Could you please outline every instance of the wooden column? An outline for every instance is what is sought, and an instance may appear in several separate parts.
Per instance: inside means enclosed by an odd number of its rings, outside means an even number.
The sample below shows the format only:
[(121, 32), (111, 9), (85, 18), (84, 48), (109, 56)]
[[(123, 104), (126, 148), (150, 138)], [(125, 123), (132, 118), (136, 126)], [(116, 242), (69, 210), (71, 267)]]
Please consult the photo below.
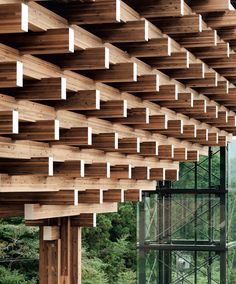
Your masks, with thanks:
[[(39, 274), (40, 284), (81, 284), (81, 231), (82, 229), (75, 224), (71, 224), (71, 217), (64, 217), (66, 218), (42, 220), (40, 223), (40, 255)], [(50, 229), (50, 226), (44, 226), (46, 222), (46, 224), (50, 224), (53, 222), (59, 224), (58, 229), (59, 234), (49, 234), (45, 239), (45, 228)]]

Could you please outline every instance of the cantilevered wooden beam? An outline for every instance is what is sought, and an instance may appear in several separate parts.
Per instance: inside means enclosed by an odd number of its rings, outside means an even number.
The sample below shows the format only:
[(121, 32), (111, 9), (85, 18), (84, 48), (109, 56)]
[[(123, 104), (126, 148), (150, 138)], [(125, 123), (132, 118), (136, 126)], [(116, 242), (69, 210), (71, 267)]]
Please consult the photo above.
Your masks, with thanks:
[(56, 142), (52, 143), (55, 144), (60, 144), (72, 146), (85, 146), (92, 145), (92, 131), (91, 127), (75, 127), (77, 128), (65, 129), (60, 129), (60, 140)]
[(143, 156), (149, 157), (150, 156), (156, 157), (158, 154), (158, 145), (157, 141), (150, 141), (146, 142), (142, 142), (140, 145), (140, 152), (139, 154)]
[(23, 86), (23, 63), (18, 61), (14, 62), (0, 62), (0, 88), (4, 88), (21, 87)]
[(144, 124), (148, 124), (149, 122), (149, 108), (131, 108), (133, 109), (128, 109), (127, 113), (127, 117), (119, 118), (112, 118), (111, 121), (115, 123), (125, 124), (130, 125)]
[(102, 204), (103, 202), (103, 191), (99, 189), (88, 189), (84, 191), (78, 191), (78, 202), (79, 204), (83, 203), (90, 204)]
[(164, 135), (175, 137), (177, 135), (183, 134), (183, 120), (168, 120), (167, 125), (167, 129), (161, 130), (156, 131)]
[(149, 35), (149, 30), (148, 21), (144, 20), (142, 20), (134, 21), (136, 20), (124, 23), (119, 23), (107, 25), (107, 24), (100, 25), (96, 25), (92, 28), (90, 28), (90, 31), (95, 34), (102, 38), (104, 41), (112, 43), (134, 42), (143, 42), (148, 41)]
[(236, 23), (236, 19), (235, 14), (236, 16), (236, 12), (235, 10), (232, 10), (223, 12), (215, 13), (211, 13), (206, 16), (205, 20), (208, 26), (212, 27), (213, 29), (217, 29), (231, 27), (235, 27)]
[(15, 3), (10, 4), (5, 4), (1, 5), (0, 14), (0, 34), (10, 33), (14, 33), (27, 32), (28, 30), (28, 7), (26, 4), (22, 3)]
[(207, 72), (209, 73), (205, 73), (204, 78), (194, 79), (183, 80), (182, 83), (188, 87), (195, 88), (214, 87), (217, 87), (218, 81), (218, 73), (214, 72)]
[(54, 166), (53, 171), (53, 175), (55, 176), (59, 176), (78, 177), (84, 177), (85, 173), (85, 168), (84, 161), (82, 160), (67, 160), (62, 163), (63, 162), (54, 162), (53, 165)]
[(145, 60), (146, 62), (154, 68), (161, 70), (175, 69), (188, 68), (189, 66), (189, 52), (172, 52), (170, 56), (158, 57), (151, 57)]
[(225, 95), (229, 93), (229, 81), (225, 80), (226, 81), (219, 81), (217, 82), (217, 86), (213, 87), (214, 86), (206, 87), (202, 87), (198, 88), (198, 92), (203, 94), (207, 96), (214, 96), (216, 94), (221, 94), (225, 96)]
[(151, 92), (137, 94), (144, 100), (148, 100), (154, 102), (160, 102), (177, 101), (178, 99), (178, 85), (161, 85), (159, 88), (159, 92)]
[(174, 34), (174, 39), (182, 46), (186, 48), (209, 47), (216, 46), (217, 44), (217, 32), (214, 30), (203, 30), (202, 32), (189, 34), (175, 35)]
[(67, 70), (88, 70), (105, 69), (109, 68), (109, 49), (106, 47), (102, 47), (98, 48), (89, 48), (85, 50), (80, 50), (73, 53), (60, 55), (50, 55), (50, 57), (46, 56), (44, 58), (60, 66), (62, 69)]
[(101, 213), (116, 212), (117, 210), (117, 205), (116, 203), (94, 204), (89, 204), (85, 203), (83, 204), (78, 205), (80, 206), (54, 205), (48, 205), (30, 204), (26, 204), (24, 210), (24, 215), (26, 220), (36, 220), (41, 219), (54, 218), (66, 216), (76, 216), (83, 213), (83, 214), (94, 213)]
[(161, 181), (165, 180), (165, 169), (161, 168), (151, 168), (150, 171), (150, 180), (154, 180)]
[(7, 92), (15, 97), (15, 98), (20, 99), (36, 101), (58, 100), (65, 100), (66, 98), (67, 86), (67, 82), (66, 78), (60, 77), (58, 78), (44, 78), (40, 80), (30, 81), (25, 81), (24, 83), (24, 87), (22, 88), (18, 88), (11, 89)]
[(197, 63), (195, 64), (191, 64), (190, 63), (189, 68), (178, 69), (172, 70), (166, 70), (166, 72), (171, 78), (178, 79), (189, 79), (204, 78), (205, 72), (205, 65), (202, 63)]
[(177, 110), (182, 113), (187, 115), (191, 115), (191, 116), (195, 114), (197, 115), (201, 115), (205, 113), (206, 113), (207, 108), (205, 107), (207, 107), (206, 100), (193, 100), (193, 107), (191, 108), (181, 108)]
[(135, 128), (149, 130), (162, 130), (167, 129), (167, 124), (168, 122), (167, 115), (154, 115), (149, 117), (149, 123), (139, 124), (135, 125)]
[(121, 14), (121, 5), (120, 1), (116, 0), (105, 0), (105, 1), (83, 2), (85, 3), (78, 2), (70, 3), (70, 5), (65, 5), (63, 8), (63, 15), (68, 19), (71, 24), (92, 24), (111, 23), (120, 22)]
[(79, 91), (76, 93), (69, 94), (66, 100), (64, 101), (59, 102), (56, 104), (56, 108), (60, 110), (80, 111), (89, 110), (95, 110), (100, 109), (100, 91), (98, 90), (82, 90), (84, 91)]
[(50, 156), (49, 158), (33, 158), (28, 160), (12, 159), (0, 159), (0, 171), (1, 173), (5, 173), (11, 175), (29, 175), (48, 176), (52, 176), (53, 174), (53, 160)]
[(160, 105), (160, 106), (172, 109), (190, 108), (194, 107), (193, 106), (194, 101), (193, 98), (193, 94), (191, 93), (179, 93), (178, 95), (178, 99), (176, 100), (170, 101), (172, 100), (165, 101), (161, 101), (157, 103)]
[(127, 92), (134, 93), (153, 92), (159, 91), (159, 75), (141, 75), (143, 76), (138, 76), (137, 81), (138, 82), (132, 82), (115, 84), (114, 86), (122, 91)]
[(132, 189), (128, 189), (130, 190), (125, 190), (124, 193), (124, 201), (126, 202), (130, 201), (128, 202), (141, 202), (142, 200), (142, 191), (140, 190)]
[(152, 0), (147, 2), (142, 0), (143, 1), (138, 1), (136, 8), (142, 17), (149, 18), (157, 18), (170, 17), (174, 17), (183, 16), (184, 14), (184, 1), (180, 0), (174, 1), (175, 2), (168, 0), (169, 1), (162, 0), (158, 1)]
[(187, 148), (174, 148), (174, 156), (173, 160), (175, 161), (184, 162), (187, 160)]
[(218, 70), (219, 69), (231, 68), (235, 68), (236, 60), (236, 54), (232, 53), (234, 54), (230, 54), (229, 57), (224, 57), (212, 59), (211, 58), (206, 60), (205, 62), (211, 67)]
[(106, 202), (124, 202), (124, 190), (122, 189), (110, 189), (108, 190), (104, 190), (103, 193), (103, 200), (104, 204)]
[(127, 101), (125, 100), (110, 100), (112, 101), (101, 102), (100, 105), (100, 109), (87, 111), (84, 113), (88, 116), (90, 116), (100, 118), (105, 118), (109, 119), (118, 118), (127, 118), (128, 115), (132, 115), (132, 111), (127, 109)]
[(118, 133), (114, 132), (115, 133), (106, 133), (94, 134), (92, 137), (92, 146), (90, 147), (97, 149), (105, 151), (114, 151), (118, 149), (118, 142), (119, 138), (118, 137)]
[(71, 226), (74, 227), (96, 227), (96, 217), (97, 217), (96, 213), (92, 213), (88, 214), (84, 213), (86, 214), (81, 214), (77, 216), (71, 218)]
[(18, 134), (19, 128), (19, 115), (18, 111), (14, 110), (11, 110), (7, 111), (0, 111), (0, 133), (1, 135), (8, 134)]
[(174, 157), (174, 146), (172, 145), (168, 145), (169, 144), (165, 145), (159, 145), (158, 150), (158, 158), (161, 160), (172, 160)]
[(132, 177), (132, 169), (131, 165), (114, 165), (116, 166), (111, 166), (110, 173), (111, 171), (111, 178), (114, 179), (131, 179)]
[(118, 144), (118, 149), (117, 151), (124, 153), (131, 154), (135, 154), (140, 152), (140, 138), (120, 138)]
[(187, 16), (180, 17), (176, 17), (165, 19), (156, 19), (152, 21), (155, 25), (161, 29), (164, 33), (171, 35), (176, 34), (180, 34), (197, 33), (202, 31), (202, 19), (201, 15), (185, 15)]
[(0, 202), (6, 204), (20, 204), (33, 203), (37, 203), (43, 205), (76, 205), (78, 202), (77, 196), (76, 198), (77, 191), (71, 190), (59, 190), (61, 191), (53, 192), (22, 192), (18, 193), (14, 192), (4, 193), (0, 193)]
[(201, 13), (220, 12), (224, 12), (230, 9), (231, 1), (229, 0), (201, 0), (196, 2), (196, 1), (191, 0), (187, 0), (188, 5), (190, 5), (194, 12)]
[(110, 68), (105, 70), (99, 70), (93, 73), (89, 73), (88, 76), (98, 82), (109, 83), (126, 82), (130, 82), (137, 81), (137, 72), (138, 74), (137, 68), (137, 64), (135, 63), (119, 63), (121, 64), (110, 65)]
[(132, 178), (134, 179), (145, 180), (149, 180), (150, 178), (150, 169), (149, 167), (139, 166), (141, 167), (136, 167), (132, 168)]
[(37, 54), (35, 55), (44, 54), (48, 54), (67, 53), (74, 52), (74, 30), (71, 28), (66, 28), (62, 29), (54, 29), (48, 30), (44, 32), (20, 34), (8, 35), (1, 36), (1, 43), (6, 44), (13, 47), (18, 49), (23, 54)]
[(167, 38), (163, 38), (151, 39), (147, 41), (143, 42), (137, 42), (123, 43), (119, 44), (119, 47), (124, 50), (128, 52), (131, 56), (144, 58), (149, 57), (153, 57), (170, 56), (171, 54), (171, 40), (168, 36)]
[(179, 178), (179, 170), (175, 169), (166, 169), (165, 172), (165, 180), (170, 181), (177, 181)]
[(41, 120), (41, 121), (22, 123), (20, 123), (19, 130), (19, 134), (12, 136), (16, 139), (24, 140), (43, 141), (48, 141), (59, 140), (59, 121), (57, 120)]
[(199, 161), (199, 151), (195, 150), (188, 150), (187, 153), (187, 161), (191, 162), (196, 161), (196, 162)]
[(88, 178), (110, 178), (110, 164), (108, 163), (94, 163), (92, 164), (85, 164), (85, 177)]
[(202, 60), (211, 58), (215, 59), (216, 58), (228, 58), (230, 54), (230, 47), (229, 43), (222, 42), (224, 43), (219, 43), (215, 46), (205, 47), (200, 47), (190, 48), (190, 51), (198, 58)]

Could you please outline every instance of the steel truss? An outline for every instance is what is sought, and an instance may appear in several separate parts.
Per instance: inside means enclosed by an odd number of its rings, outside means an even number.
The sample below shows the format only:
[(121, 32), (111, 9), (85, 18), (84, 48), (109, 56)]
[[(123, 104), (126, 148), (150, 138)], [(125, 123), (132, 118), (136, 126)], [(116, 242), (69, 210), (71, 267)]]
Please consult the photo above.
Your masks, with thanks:
[(226, 228), (227, 220), (227, 196), (228, 192), (227, 181), (227, 147), (209, 148), (209, 153), (208, 157), (201, 157), (200, 162), (182, 164), (180, 172), (180, 180), (174, 183), (168, 182), (158, 184), (156, 192), (144, 192), (143, 199), (139, 206), (139, 228), (138, 253), (139, 251), (138, 283), (143, 284), (204, 284), (227, 284), (226, 264), (227, 246)]

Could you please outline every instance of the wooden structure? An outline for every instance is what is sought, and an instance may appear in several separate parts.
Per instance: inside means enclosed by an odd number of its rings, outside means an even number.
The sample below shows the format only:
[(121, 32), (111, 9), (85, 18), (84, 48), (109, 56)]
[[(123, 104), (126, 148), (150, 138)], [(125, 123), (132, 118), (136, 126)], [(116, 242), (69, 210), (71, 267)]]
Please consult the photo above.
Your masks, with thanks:
[(54, 1), (0, 0), (0, 213), (0, 217), (24, 216), (27, 225), (40, 226), (40, 284), (81, 284), (81, 228), (96, 226), (96, 214), (117, 211), (117, 202), (140, 201), (142, 190), (155, 190), (157, 181), (178, 179), (179, 162), (197, 161), (200, 155), (207, 155), (209, 146), (225, 146), (236, 132), (236, 53), (236, 12), (228, 0), (206, 0), (202, 1), (182, 0), (96, 0)]

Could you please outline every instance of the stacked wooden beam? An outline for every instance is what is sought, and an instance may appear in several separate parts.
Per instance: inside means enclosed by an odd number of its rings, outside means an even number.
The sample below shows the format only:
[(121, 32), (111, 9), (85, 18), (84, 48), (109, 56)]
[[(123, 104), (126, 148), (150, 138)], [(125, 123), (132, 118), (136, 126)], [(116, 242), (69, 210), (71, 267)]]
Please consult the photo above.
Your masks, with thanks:
[(200, 155), (206, 155), (209, 146), (226, 146), (236, 131), (236, 98), (235, 39), (236, 13), (227, 0), (190, 1), (113, 0), (76, 1), (69, 4), (62, 1), (42, 1), (0, 0), (0, 195), (0, 217), (23, 215), (28, 225), (40, 226), (40, 283), (81, 283), (80, 258), (81, 227), (93, 227), (96, 223), (96, 213), (116, 212), (118, 202), (141, 200), (143, 190), (155, 190), (157, 181), (178, 180), (179, 162), (196, 162)]

